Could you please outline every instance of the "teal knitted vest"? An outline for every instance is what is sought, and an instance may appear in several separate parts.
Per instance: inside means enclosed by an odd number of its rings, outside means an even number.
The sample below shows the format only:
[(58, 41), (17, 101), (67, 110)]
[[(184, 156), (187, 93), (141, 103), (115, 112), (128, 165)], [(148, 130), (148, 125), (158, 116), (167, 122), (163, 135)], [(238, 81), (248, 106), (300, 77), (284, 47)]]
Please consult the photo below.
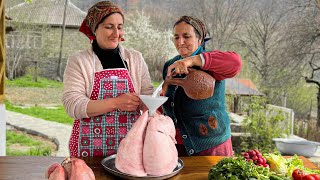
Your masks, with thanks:
[[(185, 93), (182, 87), (170, 85), (165, 95), (169, 98), (163, 105), (164, 114), (172, 118), (180, 132), (188, 155), (191, 155), (216, 146), (226, 141), (231, 136), (230, 123), (229, 117), (225, 105), (225, 80), (215, 82), (214, 95), (209, 98), (201, 100), (194, 100), (189, 98)], [(172, 59), (167, 61), (164, 66), (163, 73), (163, 79), (166, 79), (167, 68), (177, 60), (181, 59), (181, 56), (177, 56)], [(193, 54), (196, 55), (202, 53), (204, 51), (201, 47)], [(186, 75), (179, 75), (174, 78), (184, 78)], [(195, 69), (201, 70), (200, 67), (192, 67)]]

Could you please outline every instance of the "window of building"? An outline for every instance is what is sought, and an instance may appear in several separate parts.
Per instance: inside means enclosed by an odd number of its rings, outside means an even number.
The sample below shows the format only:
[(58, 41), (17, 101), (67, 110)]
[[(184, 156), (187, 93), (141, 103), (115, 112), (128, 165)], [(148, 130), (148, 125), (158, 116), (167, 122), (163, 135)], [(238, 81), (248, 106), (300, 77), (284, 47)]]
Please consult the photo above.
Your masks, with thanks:
[(40, 49), (42, 46), (42, 32), (33, 31), (23, 32), (19, 31), (15, 31), (11, 33), (6, 35), (6, 42), (7, 48), (14, 48), (33, 49)]

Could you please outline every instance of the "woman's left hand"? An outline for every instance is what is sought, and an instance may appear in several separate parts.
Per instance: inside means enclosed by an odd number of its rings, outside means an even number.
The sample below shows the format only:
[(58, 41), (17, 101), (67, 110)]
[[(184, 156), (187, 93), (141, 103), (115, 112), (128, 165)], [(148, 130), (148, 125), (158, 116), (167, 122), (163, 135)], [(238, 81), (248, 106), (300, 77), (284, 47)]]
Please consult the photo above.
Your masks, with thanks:
[(201, 59), (199, 55), (194, 56), (188, 57), (187, 57), (181, 60), (179, 60), (170, 65), (167, 70), (167, 77), (174, 76), (178, 74), (188, 74), (189, 72), (188, 67), (196, 66), (200, 66), (201, 68), (202, 63)]

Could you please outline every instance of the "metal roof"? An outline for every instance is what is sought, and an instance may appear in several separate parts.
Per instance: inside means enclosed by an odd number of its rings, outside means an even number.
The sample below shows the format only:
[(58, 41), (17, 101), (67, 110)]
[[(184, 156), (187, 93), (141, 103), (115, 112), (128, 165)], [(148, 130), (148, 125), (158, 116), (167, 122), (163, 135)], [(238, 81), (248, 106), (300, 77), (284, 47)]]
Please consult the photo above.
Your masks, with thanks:
[(251, 96), (264, 96), (264, 94), (258, 91), (258, 90), (251, 80), (247, 79), (244, 79), (233, 78), (229, 79), (226, 79), (226, 94), (232, 95)]
[[(14, 22), (20, 22), (34, 24), (45, 24), (55, 26), (62, 26), (63, 22), (64, 6), (66, 0), (33, 0), (32, 3), (27, 3), (25, 2), (6, 9), (6, 14), (12, 18)], [(80, 27), (81, 24), (87, 13), (77, 7), (69, 0), (67, 5), (66, 18), (66, 27)]]

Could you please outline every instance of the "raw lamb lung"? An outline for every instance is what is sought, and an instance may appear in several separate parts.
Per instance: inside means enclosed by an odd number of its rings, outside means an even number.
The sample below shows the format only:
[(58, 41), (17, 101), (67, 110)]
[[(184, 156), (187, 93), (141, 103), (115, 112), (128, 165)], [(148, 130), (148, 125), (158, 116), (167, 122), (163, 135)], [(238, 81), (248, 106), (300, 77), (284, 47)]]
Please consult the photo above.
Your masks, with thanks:
[(176, 142), (175, 137), (175, 128), (172, 120), (169, 116), (157, 115), (154, 117), (149, 117), (149, 121), (146, 132), (143, 149), (143, 162), (146, 173), (149, 175), (159, 176), (171, 173), (177, 165), (178, 159), (178, 155), (177, 150), (175, 146)]
[(67, 163), (65, 167), (64, 167), (67, 173), (67, 179), (70, 180), (95, 180), (95, 176), (91, 168), (90, 169), (84, 161), (84, 160), (76, 158), (71, 158), (70, 161), (70, 163)]
[(84, 160), (73, 157), (69, 157), (64, 160), (64, 161), (61, 166), (59, 163), (55, 163), (50, 166), (46, 172), (45, 177), (49, 179), (50, 180), (67, 180), (65, 179), (72, 180), (95, 180), (95, 176), (91, 168), (86, 164)]
[(123, 140), (121, 140), (117, 153), (115, 161), (115, 167), (121, 172), (137, 176), (145, 176), (147, 175), (144, 169), (143, 162), (142, 157), (143, 159), (143, 143), (145, 134), (145, 130), (147, 125), (148, 119), (148, 111), (146, 111), (139, 117)]

